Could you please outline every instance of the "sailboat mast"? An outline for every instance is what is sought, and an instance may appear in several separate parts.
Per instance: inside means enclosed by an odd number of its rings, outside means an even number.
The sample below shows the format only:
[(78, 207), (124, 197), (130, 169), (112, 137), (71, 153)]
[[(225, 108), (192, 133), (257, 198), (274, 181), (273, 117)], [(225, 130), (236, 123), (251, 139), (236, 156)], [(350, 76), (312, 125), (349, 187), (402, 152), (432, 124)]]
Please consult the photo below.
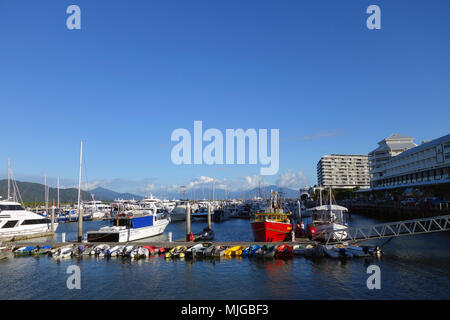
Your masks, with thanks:
[(59, 191), (60, 187), (60, 179), (58, 176), (57, 181), (57, 208), (61, 207), (60, 206), (60, 189)]
[(48, 192), (46, 176), (45, 174), (44, 179), (44, 195), (45, 209), (46, 215), (48, 212)]
[(11, 199), (10, 198), (10, 177), (11, 179), (10, 174), (10, 158), (8, 158), (8, 185), (7, 196), (7, 200)]
[(83, 217), (81, 207), (81, 187), (82, 167), (82, 157), (83, 147), (83, 143), (81, 140), (80, 147), (80, 161), (79, 172), (78, 191), (78, 241), (81, 242), (82, 238), (82, 227)]

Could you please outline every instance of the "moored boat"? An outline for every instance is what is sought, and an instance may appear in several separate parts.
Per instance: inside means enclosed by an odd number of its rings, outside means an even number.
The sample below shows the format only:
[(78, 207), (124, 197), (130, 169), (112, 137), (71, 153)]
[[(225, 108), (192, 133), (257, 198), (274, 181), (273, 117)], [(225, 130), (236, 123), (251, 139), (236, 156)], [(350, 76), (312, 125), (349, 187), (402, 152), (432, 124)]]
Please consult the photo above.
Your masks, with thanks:
[(290, 258), (294, 255), (292, 246), (287, 245), (283, 244), (284, 245), (280, 245), (276, 250), (276, 256), (279, 258)]
[(170, 219), (166, 213), (161, 213), (159, 214), (149, 214), (137, 217), (128, 217), (118, 218), (111, 221), (116, 225), (108, 227), (103, 227), (96, 231), (88, 231), (87, 234), (89, 242), (127, 242), (146, 238), (162, 234), (169, 223)]
[(251, 218), (251, 225), (255, 241), (260, 242), (281, 242), (289, 239), (292, 230), (292, 226), (290, 220), (291, 213), (284, 213), (281, 207), (281, 200), (276, 192), (271, 192), (270, 206), (263, 212), (257, 213)]

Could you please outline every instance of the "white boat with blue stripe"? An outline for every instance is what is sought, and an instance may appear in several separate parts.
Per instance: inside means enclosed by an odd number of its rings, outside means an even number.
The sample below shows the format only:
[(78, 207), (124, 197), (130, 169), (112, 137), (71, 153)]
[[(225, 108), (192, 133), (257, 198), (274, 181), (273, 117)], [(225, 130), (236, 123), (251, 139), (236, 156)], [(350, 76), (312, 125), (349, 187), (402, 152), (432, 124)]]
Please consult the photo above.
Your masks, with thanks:
[(111, 221), (113, 225), (100, 228), (98, 231), (87, 231), (87, 238), (88, 242), (127, 242), (156, 236), (162, 234), (167, 226), (170, 222), (170, 219), (167, 213), (160, 213), (158, 214), (152, 214), (140, 216), (120, 217)]

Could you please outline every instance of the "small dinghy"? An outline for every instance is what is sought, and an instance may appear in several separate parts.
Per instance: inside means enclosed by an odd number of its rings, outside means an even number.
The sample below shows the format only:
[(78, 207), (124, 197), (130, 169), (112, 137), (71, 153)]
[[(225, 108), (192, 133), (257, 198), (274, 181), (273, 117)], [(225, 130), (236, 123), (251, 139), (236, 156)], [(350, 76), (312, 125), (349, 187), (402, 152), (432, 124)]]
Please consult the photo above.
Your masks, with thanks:
[(323, 246), (319, 245), (317, 246), (307, 245), (305, 249), (305, 256), (310, 257), (323, 257), (324, 253), (324, 251)]
[(130, 245), (129, 246), (125, 246), (121, 254), (121, 255), (125, 257), (129, 257), (131, 253), (135, 248), (134, 246)]
[(302, 245), (294, 245), (293, 247), (293, 251), (294, 255), (305, 255), (305, 253), (306, 247)]
[(172, 248), (170, 251), (165, 254), (165, 257), (168, 258), (184, 258), (185, 256), (185, 251), (188, 249), (184, 246), (179, 246)]
[(71, 247), (61, 247), (63, 248), (59, 248), (52, 256), (53, 258), (58, 259), (63, 259), (70, 258), (72, 254), (73, 248)]
[(336, 251), (334, 246), (330, 246), (327, 245), (323, 246), (323, 251), (326, 256), (333, 259), (338, 259), (342, 256), (341, 255), (337, 250)]
[(215, 257), (223, 257), (225, 254), (225, 252), (227, 248), (223, 246), (214, 246), (213, 255)]
[(251, 248), (252, 247), (249, 246), (245, 247), (242, 251), (241, 256), (248, 256), (251, 250)]
[(38, 246), (30, 253), (33, 255), (39, 255), (48, 254), (51, 250), (52, 246), (48, 245), (46, 246), (41, 246), (43, 247)]
[(197, 236), (198, 241), (209, 241), (214, 239), (214, 234), (213, 230), (208, 228), (209, 227), (205, 227), (201, 233), (195, 234), (196, 238)]
[(214, 256), (213, 255), (213, 251), (214, 253), (215, 246), (212, 245), (210, 246), (203, 251), (203, 256), (208, 257)]
[(77, 257), (79, 257), (83, 255), (86, 248), (84, 246), (80, 245), (75, 247), (74, 247), (72, 251), (72, 256)]
[(185, 254), (187, 258), (194, 257), (196, 256), (198, 251), (200, 251), (204, 248), (202, 243), (198, 244), (197, 244), (187, 249)]
[(344, 248), (346, 249), (346, 250), (352, 253), (354, 257), (366, 257), (371, 255), (361, 247), (355, 246), (348, 246)]
[(242, 254), (242, 250), (246, 248), (242, 246), (233, 246), (235, 247), (231, 247), (227, 249), (226, 248), (224, 255), (227, 256), (240, 256)]
[(147, 249), (149, 253), (149, 255), (153, 255), (157, 254), (156, 248), (153, 246), (143, 246), (143, 248)]
[(35, 249), (35, 247), (33, 246), (28, 246), (24, 247), (21, 247), (17, 249), (14, 251), (14, 255), (19, 256), (26, 256), (31, 255), (31, 254)]
[(93, 246), (85, 246), (83, 251), (82, 254), (84, 256), (89, 256), (91, 251), (93, 248)]
[(260, 258), (274, 258), (276, 253), (277, 253), (277, 249), (278, 247), (274, 245), (264, 245), (263, 247), (257, 250), (256, 249), (255, 255)]
[(284, 245), (280, 245), (276, 250), (276, 254), (277, 258), (292, 258), (293, 256), (293, 250), (292, 246), (286, 245), (282, 244)]
[(354, 254), (349, 250), (347, 250), (347, 248), (341, 245), (338, 245), (333, 249), (339, 253), (341, 258), (350, 259), (348, 258), (353, 258)]
[(126, 246), (121, 245), (117, 245), (112, 248), (107, 250), (107, 255), (110, 257), (118, 257), (125, 247)]
[(130, 257), (133, 259), (145, 258), (149, 256), (149, 251), (147, 248), (141, 247), (135, 247), (130, 253)]
[(110, 247), (110, 246), (106, 244), (103, 244), (96, 246), (94, 252), (95, 255), (100, 257), (104, 257), (106, 253), (106, 249), (107, 251)]
[(252, 245), (250, 250), (249, 253), (250, 256), (254, 256), (255, 255), (257, 250), (261, 249), (261, 246), (257, 245)]

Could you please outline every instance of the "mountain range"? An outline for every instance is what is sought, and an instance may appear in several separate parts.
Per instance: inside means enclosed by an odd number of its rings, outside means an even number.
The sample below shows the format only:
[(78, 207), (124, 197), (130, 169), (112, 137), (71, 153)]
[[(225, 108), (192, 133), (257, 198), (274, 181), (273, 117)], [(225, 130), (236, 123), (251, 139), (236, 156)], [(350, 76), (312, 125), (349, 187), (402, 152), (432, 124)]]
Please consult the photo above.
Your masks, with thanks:
[[(177, 199), (181, 198), (188, 199), (247, 199), (257, 197), (270, 197), (270, 190), (278, 192), (282, 192), (283, 197), (288, 198), (298, 198), (299, 194), (298, 190), (286, 188), (281, 188), (274, 185), (263, 188), (254, 188), (249, 190), (229, 192), (223, 189), (215, 189), (213, 198), (212, 190), (203, 190), (202, 188), (187, 190), (183, 196), (178, 191), (171, 192), (154, 190), (154, 197), (169, 199)], [(141, 200), (143, 196), (130, 193), (120, 193), (101, 187), (86, 191), (82, 190), (82, 200), (87, 201), (92, 200), (92, 194), (96, 200), (107, 201), (111, 201), (115, 199), (123, 199), (127, 200), (132, 199)], [(45, 198), (45, 189), (43, 184), (17, 181), (17, 185), (21, 195), (23, 202), (44, 202)], [(64, 189), (60, 188), (60, 202), (77, 202), (78, 190), (75, 188), (68, 188)], [(5, 200), (7, 196), (7, 179), (0, 180), (0, 196)], [(57, 201), (57, 188), (49, 188), (49, 204)]]

